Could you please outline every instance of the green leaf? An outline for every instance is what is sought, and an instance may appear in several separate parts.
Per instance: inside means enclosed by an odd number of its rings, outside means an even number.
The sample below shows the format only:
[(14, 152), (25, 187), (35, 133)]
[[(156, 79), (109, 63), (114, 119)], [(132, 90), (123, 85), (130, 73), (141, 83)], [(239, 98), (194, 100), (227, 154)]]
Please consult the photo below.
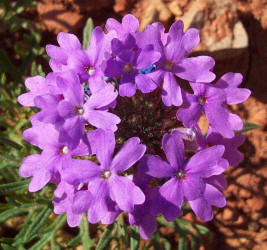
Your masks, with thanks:
[(65, 215), (61, 215), (56, 218), (53, 223), (53, 228), (54, 228), (52, 232), (47, 232), (46, 234), (42, 235), (41, 239), (35, 244), (31, 247), (28, 249), (33, 250), (38, 250), (43, 249), (44, 246), (54, 237), (55, 237), (56, 232), (64, 225), (66, 220), (66, 216)]
[(17, 249), (6, 244), (2, 243), (1, 246), (3, 249), (4, 250), (17, 250)]
[(67, 244), (66, 248), (69, 249), (74, 249), (74, 247), (75, 247), (80, 243), (81, 239), (81, 235), (80, 234), (78, 235)]
[(108, 226), (104, 231), (96, 247), (96, 250), (101, 250), (106, 249), (107, 246), (111, 240), (113, 236), (112, 235), (113, 224), (112, 224)]
[(38, 232), (40, 228), (44, 225), (47, 219), (50, 215), (52, 211), (52, 209), (47, 207), (43, 207), (43, 208), (40, 212), (38, 216), (36, 216), (35, 220), (30, 224), (26, 231), (24, 236), (23, 239), (25, 243), (31, 240), (32, 236)]
[(84, 215), (80, 225), (80, 231), (81, 237), (83, 248), (83, 250), (90, 250), (93, 245), (94, 245), (94, 241), (90, 238), (89, 231), (89, 224), (85, 215)]
[(260, 128), (260, 126), (256, 124), (247, 122), (244, 122), (243, 129), (239, 131), (236, 131), (237, 134), (249, 131), (255, 129)]
[(138, 250), (139, 246), (140, 238), (139, 231), (137, 227), (132, 227), (130, 237), (130, 249), (133, 250)]
[(11, 76), (16, 80), (18, 80), (20, 76), (18, 76), (18, 74), (17, 70), (11, 62), (8, 57), (4, 51), (0, 49), (0, 71), (2, 72), (6, 72), (10, 73)]
[(14, 148), (18, 150), (21, 150), (22, 148), (22, 146), (15, 142), (7, 138), (1, 136), (0, 139), (0, 143), (5, 144), (6, 144), (13, 147)]
[(188, 241), (186, 237), (186, 235), (182, 234), (180, 234), (179, 237), (178, 246), (178, 250), (187, 250), (187, 247)]
[(171, 244), (167, 239), (163, 238), (161, 238), (161, 242), (163, 243), (164, 247), (165, 250), (171, 250), (172, 249)]
[(28, 183), (29, 185), (30, 180), (25, 180), (17, 182), (16, 182), (5, 184), (0, 185), (0, 194), (5, 194), (14, 192), (23, 190), (28, 188)]
[(26, 213), (30, 210), (28, 209), (32, 207), (37, 204), (26, 204), (20, 207), (15, 207), (7, 210), (1, 213), (0, 214), (0, 223), (2, 223), (6, 221), (8, 219), (15, 216), (23, 213)]
[(88, 19), (85, 26), (83, 30), (83, 49), (87, 49), (90, 41), (91, 39), (91, 35), (94, 28), (94, 26), (92, 18), (88, 18)]
[(195, 228), (197, 229), (199, 233), (206, 236), (210, 239), (212, 239), (212, 236), (210, 230), (206, 227), (202, 225), (198, 224), (195, 224)]

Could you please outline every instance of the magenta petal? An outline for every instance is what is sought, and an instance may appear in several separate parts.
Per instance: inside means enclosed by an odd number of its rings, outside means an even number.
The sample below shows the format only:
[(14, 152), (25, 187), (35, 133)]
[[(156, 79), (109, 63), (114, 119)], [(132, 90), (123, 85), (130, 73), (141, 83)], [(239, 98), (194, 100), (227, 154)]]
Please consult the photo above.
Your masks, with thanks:
[(204, 178), (205, 178), (209, 177), (213, 175), (217, 175), (222, 173), (226, 170), (228, 163), (224, 164), (220, 164), (224, 153), (225, 147), (222, 145), (216, 145), (198, 152), (190, 158), (185, 168), (187, 173), (190, 174), (195, 174), (199, 175)]
[(74, 116), (76, 115), (75, 112), (75, 107), (68, 101), (63, 100), (61, 101), (60, 101), (57, 107), (57, 110), (60, 116), (65, 118), (69, 118)]
[(227, 185), (227, 181), (223, 174), (219, 174), (221, 175), (214, 175), (206, 179), (205, 180), (206, 183), (211, 185), (217, 188), (218, 189), (222, 190), (226, 189)]
[(204, 194), (205, 201), (206, 200), (207, 200), (209, 204), (214, 206), (222, 208), (223, 207), (226, 205), (226, 200), (223, 194), (214, 187), (211, 185), (207, 184), (206, 187)]
[(192, 200), (199, 198), (203, 193), (205, 188), (205, 184), (200, 176), (196, 174), (188, 174), (186, 171), (186, 176), (184, 180), (182, 181), (181, 182), (182, 187), (185, 198), (189, 201)]
[(162, 141), (162, 146), (167, 158), (167, 159), (172, 167), (177, 170), (183, 168), (184, 164), (184, 156), (185, 158), (184, 151), (184, 144), (181, 136), (179, 132), (178, 131), (174, 131), (169, 134), (164, 134)]
[(134, 33), (138, 31), (139, 27), (139, 23), (138, 19), (134, 16), (130, 14), (128, 14), (124, 16), (122, 20), (122, 24), (123, 28), (129, 32), (133, 32)]
[(156, 216), (148, 215), (144, 217), (143, 216), (142, 222), (139, 226), (139, 230), (140, 234), (141, 237), (146, 240), (147, 239), (151, 238), (151, 235), (156, 232), (157, 228), (157, 225), (155, 217)]
[(65, 164), (65, 168), (63, 172), (63, 177), (66, 182), (73, 185), (83, 183), (87, 183), (91, 180), (92, 180), (101, 176), (101, 170), (99, 166), (95, 163), (91, 161), (87, 160), (83, 160), (73, 159), (69, 161), (67, 167)]
[(134, 164), (143, 156), (146, 150), (146, 146), (142, 144), (140, 144), (140, 139), (137, 137), (133, 137), (129, 139), (128, 139), (121, 148), (120, 150), (114, 157), (111, 164), (111, 169), (116, 172), (119, 173), (124, 171), (131, 167)]
[(120, 209), (124, 211), (131, 212), (133, 211), (134, 207), (134, 205), (143, 204), (145, 200), (145, 196), (139, 187), (138, 187), (130, 180), (126, 177), (119, 176), (115, 174), (110, 178), (109, 183), (110, 183), (111, 199), (115, 201)]
[(172, 167), (166, 162), (161, 159), (162, 158), (156, 155), (145, 155), (142, 159), (142, 167), (141, 171), (144, 171), (146, 175), (152, 176), (158, 178), (171, 177), (175, 175), (177, 171), (176, 169)]
[(119, 86), (119, 95), (123, 97), (132, 97), (136, 92), (136, 87), (134, 83), (129, 81), (130, 82), (126, 81), (128, 82), (121, 82)]
[(67, 213), (67, 222), (70, 227), (76, 227), (80, 225), (83, 214), (74, 214), (70, 209)]
[(177, 113), (177, 119), (183, 122), (184, 126), (189, 128), (194, 127), (198, 122), (200, 118), (202, 110), (202, 106), (197, 102), (194, 101), (193, 103), (192, 101), (189, 107), (180, 108)]
[(167, 106), (173, 106), (171, 105), (179, 106), (182, 104), (183, 100), (182, 101), (182, 96), (181, 89), (172, 73), (170, 72), (166, 72), (164, 75), (163, 84), (162, 95), (162, 99), (163, 103)]
[(72, 209), (73, 213), (78, 214), (85, 212), (88, 210), (90, 203), (92, 199), (92, 196), (90, 192), (86, 190), (87, 191), (79, 191), (74, 195), (73, 200)]
[(29, 190), (30, 192), (34, 192), (38, 191), (44, 187), (50, 180), (51, 179), (51, 175), (50, 171), (48, 171), (44, 169), (41, 169), (34, 172), (34, 175), (29, 185)]
[(57, 40), (61, 48), (67, 49), (69, 50), (82, 49), (81, 43), (80, 42), (78, 38), (74, 35), (69, 33), (61, 32), (57, 35)]
[(101, 164), (101, 167), (104, 169), (110, 169), (110, 167), (111, 161), (115, 146), (115, 137), (114, 133), (110, 130), (106, 130), (99, 129), (97, 133), (95, 133), (95, 137), (94, 140), (95, 144), (94, 146), (96, 149), (96, 154), (97, 158)]
[(161, 197), (160, 197), (153, 203), (152, 212), (155, 213), (163, 213), (166, 219), (166, 220), (171, 221), (173, 220), (182, 214), (181, 210), (181, 206), (184, 200), (183, 192), (182, 188), (181, 183), (177, 178), (171, 178), (170, 180), (165, 183), (161, 186), (159, 190)]
[(171, 40), (180, 40), (182, 38), (184, 26), (183, 22), (181, 20), (177, 20), (179, 21), (174, 22), (171, 26), (168, 33), (168, 36), (170, 36)]
[(22, 162), (22, 164), (19, 170), (19, 175), (22, 177), (28, 177), (33, 176), (34, 172), (42, 167), (41, 157), (42, 156), (38, 154), (34, 154), (25, 158)]
[(205, 221), (209, 221), (213, 219), (213, 212), (210, 204), (202, 197), (201, 197), (194, 200), (189, 201), (189, 203), (191, 207), (194, 212), (201, 220)]
[(97, 110), (93, 110), (89, 112), (87, 112), (84, 115), (87, 121), (92, 125), (98, 128), (101, 128), (105, 130), (109, 130), (116, 131), (117, 129), (117, 124), (120, 123), (121, 120), (120, 119), (117, 115), (110, 113), (106, 111)]
[(85, 108), (91, 109), (104, 107), (108, 105), (113, 102), (116, 98), (118, 94), (115, 89), (113, 85), (109, 84), (105, 86), (105, 87), (98, 91), (92, 94), (89, 98), (85, 105)]
[(89, 222), (94, 224), (95, 223), (99, 222), (102, 218), (107, 216), (108, 214), (112, 213), (112, 209), (109, 208), (107, 201), (109, 198), (109, 184), (103, 179), (96, 179), (89, 184), (88, 188), (92, 194), (93, 198), (92, 199), (88, 210), (87, 215)]
[(138, 69), (142, 69), (151, 66), (151, 65), (159, 60), (161, 56), (159, 52), (154, 51), (154, 49), (152, 45), (146, 45), (142, 50), (138, 56), (136, 63)]
[(136, 85), (137, 89), (141, 90), (142, 93), (149, 93), (155, 90), (158, 86), (149, 76), (142, 74), (138, 74), (135, 78)]
[(46, 47), (46, 51), (48, 55), (52, 58), (57, 60), (59, 62), (63, 64), (67, 64), (67, 60), (68, 58), (66, 54), (65, 53), (64, 49), (60, 47), (52, 45), (47, 45)]
[(208, 56), (197, 56), (199, 57), (186, 58), (178, 65), (181, 69), (180, 73), (176, 73), (177, 76), (183, 78), (181, 79), (187, 80), (193, 82), (210, 82), (214, 80), (215, 78), (215, 74), (211, 72), (215, 64), (215, 63), (214, 59)]
[(186, 51), (186, 55), (187, 54), (193, 50), (198, 44), (200, 41), (199, 32), (198, 30), (194, 28), (189, 28), (185, 33), (182, 38), (182, 48)]

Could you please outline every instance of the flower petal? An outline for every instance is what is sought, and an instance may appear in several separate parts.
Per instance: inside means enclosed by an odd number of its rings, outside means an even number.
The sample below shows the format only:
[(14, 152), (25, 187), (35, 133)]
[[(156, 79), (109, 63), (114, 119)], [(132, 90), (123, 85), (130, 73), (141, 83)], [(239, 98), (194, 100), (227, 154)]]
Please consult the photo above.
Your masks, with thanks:
[(116, 172), (118, 173), (122, 172), (126, 170), (136, 163), (144, 154), (146, 150), (146, 146), (142, 144), (140, 144), (140, 139), (137, 137), (132, 137), (126, 141), (119, 151), (114, 157), (111, 164), (111, 169)]
[(152, 176), (158, 178), (171, 177), (175, 175), (177, 171), (166, 162), (162, 160), (160, 156), (154, 155), (145, 155), (142, 159), (142, 167), (141, 171), (150, 176)]
[(224, 153), (225, 147), (222, 145), (216, 145), (198, 152), (190, 158), (185, 168), (187, 174), (197, 174), (203, 178), (207, 178), (213, 175), (217, 175), (223, 173), (226, 169), (228, 165), (226, 161), (226, 167), (224, 164), (220, 164)]
[(122, 177), (115, 174), (112, 176), (109, 181), (110, 185), (111, 199), (115, 201), (120, 209), (124, 211), (131, 212), (133, 211), (134, 207), (134, 205), (143, 204), (145, 200), (145, 196), (139, 187), (138, 187), (130, 180), (126, 177)]
[(167, 159), (172, 167), (177, 170), (180, 169), (182, 169), (184, 165), (184, 160), (185, 155), (184, 148), (184, 144), (181, 136), (179, 132), (177, 131), (172, 131), (174, 132), (164, 134), (162, 141), (162, 146), (167, 158)]

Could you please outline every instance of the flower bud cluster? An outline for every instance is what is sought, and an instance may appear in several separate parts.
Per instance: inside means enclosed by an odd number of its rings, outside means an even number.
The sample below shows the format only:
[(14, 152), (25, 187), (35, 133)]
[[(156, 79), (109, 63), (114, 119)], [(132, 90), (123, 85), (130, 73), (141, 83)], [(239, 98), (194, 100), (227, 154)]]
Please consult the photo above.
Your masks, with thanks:
[[(25, 106), (36, 107), (41, 110), (31, 118), (32, 127), (23, 132), (25, 140), (41, 149), (41, 153), (28, 156), (23, 161), (19, 171), (22, 177), (32, 177), (29, 187), (29, 192), (37, 192), (49, 183), (56, 184), (53, 203), (55, 214), (66, 213), (69, 226), (73, 227), (79, 225), (84, 212), (87, 212), (88, 222), (95, 223), (112, 224), (120, 213), (128, 212), (130, 225), (138, 225), (141, 237), (148, 239), (156, 230), (156, 215), (163, 214), (167, 220), (171, 221), (182, 215), (182, 205), (187, 201), (198, 217), (206, 222), (213, 218), (212, 206), (225, 207), (226, 201), (221, 191), (227, 187), (223, 174), (229, 165), (236, 166), (242, 161), (242, 155), (237, 148), (245, 141), (243, 136), (234, 132), (242, 129), (243, 123), (237, 115), (229, 112), (226, 106), (243, 102), (251, 95), (248, 89), (238, 88), (242, 80), (242, 75), (237, 73), (227, 73), (214, 83), (216, 75), (212, 72), (215, 62), (210, 56), (187, 57), (189, 53), (196, 47), (200, 40), (198, 31), (193, 28), (183, 31), (183, 21), (175, 21), (167, 33), (161, 23), (154, 23), (147, 26), (143, 32), (139, 32), (139, 22), (133, 15), (125, 15), (121, 23), (111, 18), (106, 21), (106, 33), (99, 26), (93, 30), (88, 48), (84, 50), (76, 36), (68, 33), (59, 33), (57, 39), (59, 46), (47, 45), (46, 50), (50, 58), (49, 64), (52, 70), (46, 77), (36, 76), (26, 79), (25, 85), (29, 91), (18, 98), (19, 103)], [(158, 99), (165, 109), (175, 107), (177, 111), (176, 119), (184, 126), (165, 132), (161, 142), (163, 150), (161, 156), (147, 153), (149, 145), (144, 145), (139, 137), (126, 138), (123, 145), (117, 150), (115, 136), (122, 118), (116, 108), (118, 97), (124, 100), (135, 96), (141, 92), (144, 96), (157, 90), (159, 94)], [(203, 112), (209, 123), (208, 136), (203, 136), (197, 124)], [(180, 79), (186, 80), (192, 91), (188, 93), (180, 87)], [(193, 153), (190, 158), (184, 153), (189, 150)], [(129, 110), (133, 115), (136, 110)], [(137, 119), (146, 119), (141, 116)]]

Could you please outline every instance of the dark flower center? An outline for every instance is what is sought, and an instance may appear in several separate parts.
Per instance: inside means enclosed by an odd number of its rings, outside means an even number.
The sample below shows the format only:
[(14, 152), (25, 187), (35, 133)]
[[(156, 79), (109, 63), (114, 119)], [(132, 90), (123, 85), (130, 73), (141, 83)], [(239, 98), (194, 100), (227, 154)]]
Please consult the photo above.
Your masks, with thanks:
[(203, 105), (207, 104), (207, 100), (205, 96), (202, 96), (198, 97), (198, 102), (202, 105)]
[(95, 72), (95, 70), (93, 66), (86, 66), (84, 69), (90, 76), (94, 74)]
[(173, 63), (169, 61), (166, 61), (165, 66), (164, 64), (164, 69), (168, 71), (172, 71), (173, 69)]
[(81, 107), (76, 107), (75, 113), (78, 115), (83, 115), (84, 111), (85, 110)]
[(131, 64), (126, 64), (125, 66), (124, 64), (123, 72), (125, 73), (129, 73), (133, 72), (133, 68)]
[(184, 171), (179, 170), (177, 173), (177, 175), (176, 175), (178, 179), (183, 180), (186, 178), (186, 175)]

